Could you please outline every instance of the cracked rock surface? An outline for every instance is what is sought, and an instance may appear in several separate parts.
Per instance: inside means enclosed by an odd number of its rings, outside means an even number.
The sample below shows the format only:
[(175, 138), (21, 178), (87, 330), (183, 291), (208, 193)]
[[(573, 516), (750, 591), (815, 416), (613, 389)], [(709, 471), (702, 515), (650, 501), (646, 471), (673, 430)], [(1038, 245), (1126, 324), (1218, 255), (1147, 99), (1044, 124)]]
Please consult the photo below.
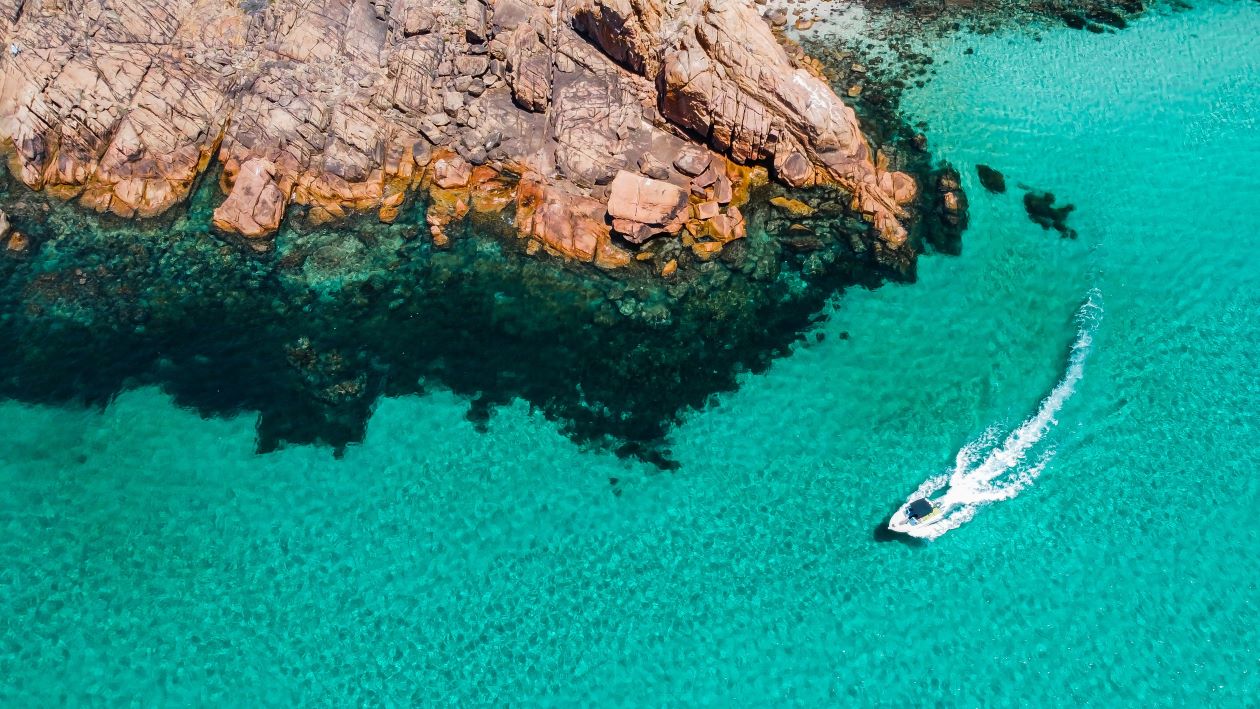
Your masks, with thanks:
[(639, 244), (688, 232), (703, 235), (694, 247), (710, 256), (745, 233), (738, 203), (760, 168), (788, 187), (833, 185), (843, 189), (893, 253), (906, 245), (903, 207), (916, 197), (915, 181), (874, 156), (851, 109), (843, 104), (807, 60), (788, 54), (749, 0), (274, 0), (0, 0), (0, 143), (15, 177), (27, 186), (125, 217), (154, 216), (185, 200), (197, 177), (218, 160), (224, 197), (213, 215), (215, 227), (267, 252), (290, 204), (307, 205), (309, 218), (325, 221), (367, 210), (391, 222), (410, 191), (427, 190), (434, 199), (427, 220), (435, 245), (446, 243), (445, 226), (472, 211), (508, 211), (520, 235), (559, 256), (613, 268), (630, 263)]

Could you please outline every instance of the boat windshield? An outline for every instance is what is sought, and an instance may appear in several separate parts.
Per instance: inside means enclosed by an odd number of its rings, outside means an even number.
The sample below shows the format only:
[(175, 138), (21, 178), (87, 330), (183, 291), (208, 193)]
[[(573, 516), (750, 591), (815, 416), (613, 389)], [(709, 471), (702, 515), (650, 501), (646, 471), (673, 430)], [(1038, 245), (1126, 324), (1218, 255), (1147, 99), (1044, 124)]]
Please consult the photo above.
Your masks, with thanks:
[(907, 516), (912, 519), (920, 519), (930, 514), (934, 509), (931, 503), (925, 497), (911, 502), (907, 510)]

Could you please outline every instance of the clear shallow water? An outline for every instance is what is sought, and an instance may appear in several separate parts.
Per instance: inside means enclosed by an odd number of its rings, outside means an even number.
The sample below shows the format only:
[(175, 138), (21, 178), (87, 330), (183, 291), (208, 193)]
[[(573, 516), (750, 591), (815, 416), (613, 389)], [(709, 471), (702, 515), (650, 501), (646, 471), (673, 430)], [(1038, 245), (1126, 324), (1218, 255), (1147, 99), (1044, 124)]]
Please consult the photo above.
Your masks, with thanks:
[[(959, 38), (938, 50), (939, 78), (910, 99), (939, 152), (965, 171), (974, 214), (962, 258), (924, 258), (917, 285), (846, 294), (819, 343), (803, 347), (675, 432), (680, 471), (668, 475), (606, 455), (584, 453), (520, 404), (498, 412), (483, 435), (464, 419), (465, 403), (443, 395), (382, 401), (363, 442), (335, 461), (326, 449), (299, 447), (256, 457), (253, 419), (200, 420), (149, 388), (124, 394), (105, 413), (1, 404), (0, 486), (0, 704), (153, 701), (234, 703), (484, 701), (518, 698), (557, 704), (838, 702), (958, 705), (1073, 702), (1243, 705), (1260, 690), (1260, 525), (1255, 412), (1260, 401), (1260, 270), (1252, 260), (1260, 225), (1260, 32), (1260, 5), (1246, 3), (1145, 20), (1115, 37), (1056, 31), (1039, 43), (1012, 37)], [(1063, 376), (1077, 305), (1096, 286), (1106, 308), (1082, 380), (1043, 442), (1057, 451), (1035, 484), (926, 547), (877, 542), (872, 531), (924, 478), (949, 470), (959, 448), (994, 424), (1016, 427)], [(1082, 236), (1067, 242), (1027, 221), (1015, 182), (1050, 190), (1078, 207), (1070, 222)], [(1012, 193), (988, 196), (973, 177), (976, 161), (1005, 171)]]

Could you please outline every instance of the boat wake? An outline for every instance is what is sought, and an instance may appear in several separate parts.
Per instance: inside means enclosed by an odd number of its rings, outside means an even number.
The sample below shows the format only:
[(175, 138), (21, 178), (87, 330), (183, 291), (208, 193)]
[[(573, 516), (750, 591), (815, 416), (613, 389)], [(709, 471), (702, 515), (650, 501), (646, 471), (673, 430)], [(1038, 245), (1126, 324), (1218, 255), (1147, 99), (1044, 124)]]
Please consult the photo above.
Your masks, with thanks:
[[(1003, 439), (999, 426), (992, 426), (958, 452), (953, 471), (927, 479), (906, 501), (889, 522), (889, 529), (925, 539), (935, 539), (971, 520), (979, 508), (990, 503), (1013, 498), (1035, 481), (1054, 454), (1054, 447), (1037, 446), (1056, 422), (1057, 413), (1074, 392), (1084, 373), (1084, 363), (1091, 349), (1094, 333), (1102, 315), (1101, 295), (1095, 288), (1076, 313), (1077, 332), (1063, 377), (1041, 403), (1037, 411)], [(927, 499), (935, 511), (929, 516), (920, 516), (911, 510), (911, 502)]]

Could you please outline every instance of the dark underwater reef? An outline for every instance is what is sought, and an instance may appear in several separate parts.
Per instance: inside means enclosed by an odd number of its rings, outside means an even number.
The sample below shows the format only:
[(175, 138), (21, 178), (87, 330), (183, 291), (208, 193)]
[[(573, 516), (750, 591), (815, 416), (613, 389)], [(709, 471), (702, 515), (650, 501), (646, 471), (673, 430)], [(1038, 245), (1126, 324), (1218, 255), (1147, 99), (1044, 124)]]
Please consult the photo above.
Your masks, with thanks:
[[(393, 225), (362, 217), (314, 227), (299, 208), (291, 208), (273, 254), (259, 257), (211, 232), (210, 217), (218, 188), (211, 170), (184, 208), (145, 222), (101, 216), (28, 190), (0, 173), (0, 207), (29, 242), (23, 252), (0, 251), (0, 396), (32, 402), (102, 406), (130, 386), (158, 385), (179, 403), (209, 417), (257, 410), (260, 452), (291, 443), (323, 443), (338, 451), (361, 438), (375, 402), (382, 396), (422, 393), (429, 387), (446, 388), (469, 400), (468, 418), (484, 424), (498, 405), (520, 397), (578, 441), (671, 467), (665, 437), (684, 411), (704, 407), (715, 393), (732, 390), (742, 372), (760, 372), (815, 325), (827, 300), (849, 286), (875, 287), (887, 280), (914, 280), (914, 262), (890, 263), (869, 223), (850, 211), (848, 196), (830, 189), (796, 190), (789, 195), (812, 205), (809, 215), (776, 208), (768, 200), (783, 193), (776, 186), (758, 188), (745, 208), (749, 236), (728, 245), (718, 258), (704, 263), (680, 243), (663, 245), (659, 257), (677, 257), (678, 272), (664, 279), (647, 263), (609, 272), (542, 254), (526, 254), (507, 215), (452, 224), (448, 248), (436, 249), (427, 237), (424, 202), (407, 203)], [(873, 134), (896, 168), (913, 173), (922, 188), (909, 223), (915, 252), (933, 248), (956, 253), (967, 216), (953, 168), (934, 166), (924, 146), (880, 137), (911, 133), (877, 128)], [(962, 199), (962, 210), (942, 207), (946, 191)]]
[(259, 410), (259, 449), (268, 451), (286, 442), (322, 442), (338, 448), (359, 439), (377, 397), (423, 392), (428, 385), (445, 387), (470, 399), (470, 418), (485, 420), (493, 406), (520, 396), (582, 442), (594, 442), (665, 463), (659, 446), (682, 409), (703, 407), (713, 393), (732, 389), (740, 371), (760, 371), (811, 326), (828, 297), (849, 285), (875, 286), (885, 278), (909, 278), (874, 265), (865, 223), (845, 213), (841, 201), (820, 199), (815, 217), (787, 220), (767, 206), (751, 211), (753, 228), (728, 257), (681, 270), (676, 279), (616, 277), (547, 257), (528, 257), (492, 226), (469, 223), (448, 250), (435, 250), (423, 238), (423, 205), (417, 204), (394, 226), (361, 219), (333, 230), (285, 230), (274, 258), (256, 258), (208, 233), (203, 186), (186, 215), (139, 225), (91, 215), (9, 186), (3, 198), (14, 224), (33, 240), (28, 254), (0, 256), (0, 395), (28, 401), (104, 405), (123, 388), (158, 384), (181, 404), (211, 416)]

